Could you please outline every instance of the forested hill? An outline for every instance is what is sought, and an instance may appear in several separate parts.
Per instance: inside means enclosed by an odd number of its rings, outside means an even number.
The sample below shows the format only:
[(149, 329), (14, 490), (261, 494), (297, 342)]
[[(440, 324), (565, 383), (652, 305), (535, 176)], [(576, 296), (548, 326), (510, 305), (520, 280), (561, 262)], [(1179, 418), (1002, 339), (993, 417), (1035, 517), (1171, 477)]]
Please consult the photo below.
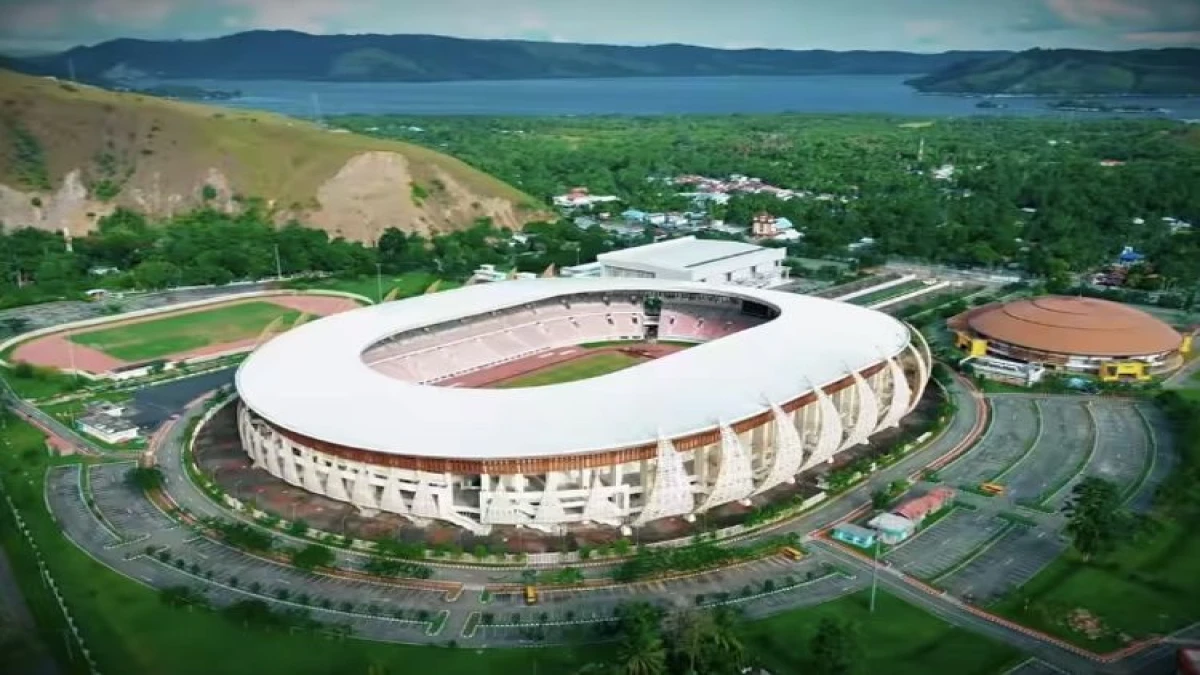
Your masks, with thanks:
[(1123, 95), (1179, 95), (1200, 93), (1200, 49), (1173, 49), (1108, 52), (1080, 50), (1041, 50), (1035, 49), (1012, 55), (960, 62), (928, 75), (911, 80), (909, 84), (921, 91), (941, 93), (1068, 95), (1090, 94)]
[(154, 41), (121, 39), (28, 60), (31, 68), (47, 69), (60, 76), (67, 76), (73, 65), (75, 77), (93, 81), (112, 76), (146, 74), (161, 78), (331, 80), (358, 81), (417, 81), (659, 76), (793, 75), (802, 74), (910, 74), (931, 72), (961, 61), (1000, 55), (1000, 52), (950, 52), (939, 54), (854, 51), (728, 50), (682, 45), (662, 45), (641, 47), (503, 40), (479, 40), (426, 35), (313, 35), (290, 31), (252, 31), (211, 39), (184, 41)]
[(277, 224), (291, 220), (357, 241), (374, 241), (387, 226), (423, 233), (457, 230), (488, 216), (498, 225), (519, 228), (530, 216), (531, 199), (519, 191), (447, 155), (404, 142), (375, 139), (262, 112), (235, 111), (132, 94), (122, 94), (88, 86), (0, 71), (0, 223), (10, 229), (28, 226), (80, 235), (94, 228), (103, 216), (123, 205), (153, 217), (169, 217), (201, 206), (236, 214), (254, 201)]

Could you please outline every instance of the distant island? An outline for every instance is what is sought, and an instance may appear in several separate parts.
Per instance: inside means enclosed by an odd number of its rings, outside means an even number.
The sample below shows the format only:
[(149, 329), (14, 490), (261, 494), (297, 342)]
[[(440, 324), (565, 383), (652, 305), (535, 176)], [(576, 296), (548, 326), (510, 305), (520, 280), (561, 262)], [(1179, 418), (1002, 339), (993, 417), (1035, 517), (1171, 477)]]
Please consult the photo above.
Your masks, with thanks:
[(929, 93), (959, 94), (1071, 96), (1090, 95), (1148, 95), (1171, 96), (1200, 94), (1200, 49), (1173, 49), (1108, 52), (1081, 50), (1043, 50), (1035, 49), (1015, 54), (964, 61), (907, 81), (917, 90)]
[(1126, 104), (1115, 105), (1099, 101), (1063, 100), (1047, 104), (1047, 107), (1057, 111), (1112, 113), (1131, 113), (1135, 114), (1146, 113), (1166, 113), (1170, 111), (1160, 107)]
[(764, 49), (729, 50), (685, 45), (624, 46), (508, 40), (465, 39), (430, 35), (314, 35), (293, 31), (250, 31), (212, 39), (163, 41), (119, 39), (50, 55), (8, 60), (7, 67), (31, 74), (76, 77), (85, 81), (132, 79), (173, 80), (196, 79), (234, 80), (353, 81), (420, 82), (470, 80), (654, 77), (823, 75), (907, 75), (937, 71), (957, 63), (1003, 56), (1009, 52), (967, 51), (932, 54), (885, 51), (803, 51)]
[(146, 87), (137, 87), (119, 86), (111, 87), (113, 90), (172, 99), (198, 101), (222, 101), (240, 98), (242, 94), (240, 90), (227, 91), (223, 90), (211, 90), (189, 85), (173, 84), (162, 84)]

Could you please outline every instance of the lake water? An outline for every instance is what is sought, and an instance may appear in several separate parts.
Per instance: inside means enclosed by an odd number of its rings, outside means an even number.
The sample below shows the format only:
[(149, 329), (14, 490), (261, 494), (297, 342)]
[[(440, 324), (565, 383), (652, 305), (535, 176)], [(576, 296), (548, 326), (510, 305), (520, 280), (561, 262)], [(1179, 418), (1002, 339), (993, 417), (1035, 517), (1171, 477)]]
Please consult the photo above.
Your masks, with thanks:
[[(387, 113), (417, 115), (517, 115), (522, 116), (716, 114), (800, 112), (811, 113), (879, 113), (920, 116), (1005, 115), (1074, 115), (1080, 118), (1131, 117), (1135, 114), (1065, 113), (1046, 110), (1047, 98), (1003, 98), (1006, 109), (976, 109), (977, 98), (920, 94), (903, 83), (908, 76), (882, 76), (812, 76), (580, 79), (414, 83), (373, 83), (193, 80), (177, 81), (209, 89), (240, 90), (244, 98), (218, 103), (226, 106), (262, 109), (298, 116), (331, 115), (350, 113)], [(1169, 109), (1168, 118), (1200, 119), (1200, 97), (1117, 99), (1128, 103)]]

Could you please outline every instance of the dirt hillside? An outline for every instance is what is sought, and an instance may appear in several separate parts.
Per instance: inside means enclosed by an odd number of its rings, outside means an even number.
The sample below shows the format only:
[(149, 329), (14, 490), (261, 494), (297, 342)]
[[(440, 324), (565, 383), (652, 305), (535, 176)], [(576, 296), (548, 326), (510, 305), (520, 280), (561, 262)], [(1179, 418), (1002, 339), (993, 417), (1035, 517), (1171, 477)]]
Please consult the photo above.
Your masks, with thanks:
[(380, 140), (322, 128), (306, 122), (263, 112), (232, 110), (124, 93), (0, 71), (0, 222), (9, 228), (29, 226), (81, 234), (94, 227), (99, 217), (122, 205), (164, 217), (207, 203), (234, 211), (249, 198), (261, 198), (279, 223), (291, 218), (350, 239), (370, 242), (386, 227), (424, 232), (453, 230), (485, 215), (514, 229), (538, 215), (534, 201), (514, 188), (444, 154), (410, 144)]

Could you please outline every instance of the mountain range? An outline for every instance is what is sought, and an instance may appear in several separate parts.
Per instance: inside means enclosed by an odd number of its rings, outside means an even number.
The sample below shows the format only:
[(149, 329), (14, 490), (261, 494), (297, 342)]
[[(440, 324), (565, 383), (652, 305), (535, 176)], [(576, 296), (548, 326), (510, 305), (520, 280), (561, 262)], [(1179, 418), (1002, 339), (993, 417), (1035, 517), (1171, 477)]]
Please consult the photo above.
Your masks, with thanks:
[(1040, 95), (1114, 94), (1126, 95), (1179, 95), (1200, 93), (1200, 49), (1170, 49), (1109, 52), (1064, 49), (1052, 50), (1035, 49), (999, 58), (966, 60), (907, 82), (920, 91), (942, 93)]
[(20, 59), (35, 73), (93, 81), (134, 78), (247, 80), (266, 79), (345, 81), (433, 81), (671, 76), (794, 75), (829, 74), (917, 74), (933, 72), (962, 62), (1008, 56), (1009, 52), (970, 51), (927, 54), (887, 51), (799, 51), (768, 49), (730, 50), (674, 44), (651, 46), (624, 46), (508, 40), (479, 40), (427, 35), (313, 35), (292, 31), (250, 31), (212, 39), (161, 41), (118, 39), (91, 46), (80, 46), (58, 54)]

